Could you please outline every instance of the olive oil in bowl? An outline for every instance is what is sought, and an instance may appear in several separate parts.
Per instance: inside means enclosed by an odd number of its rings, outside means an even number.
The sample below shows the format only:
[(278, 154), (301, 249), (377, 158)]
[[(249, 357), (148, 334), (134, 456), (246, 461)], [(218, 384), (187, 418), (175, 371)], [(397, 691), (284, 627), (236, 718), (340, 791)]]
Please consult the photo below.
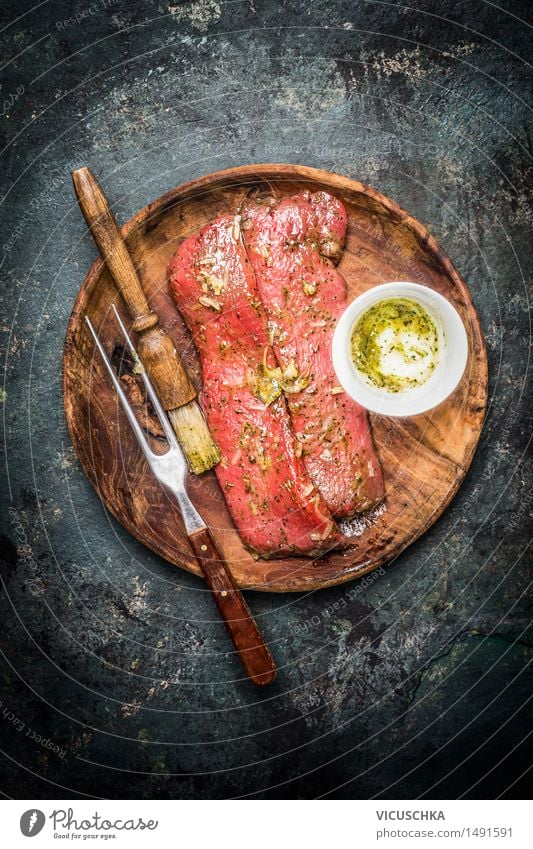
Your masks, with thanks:
[(415, 300), (400, 297), (381, 300), (371, 306), (360, 316), (353, 329), (351, 339), (351, 353), (354, 365), (370, 384), (390, 392), (400, 392), (423, 385), (432, 375), (438, 363), (439, 355), (439, 335), (435, 322), (424, 307)]

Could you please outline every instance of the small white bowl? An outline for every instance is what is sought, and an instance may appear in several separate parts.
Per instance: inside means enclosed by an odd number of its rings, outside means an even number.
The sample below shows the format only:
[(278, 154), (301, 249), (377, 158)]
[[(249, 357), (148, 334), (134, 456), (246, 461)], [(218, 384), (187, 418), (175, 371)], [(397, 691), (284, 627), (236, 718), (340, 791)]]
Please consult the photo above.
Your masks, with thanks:
[[(448, 300), (432, 289), (410, 282), (390, 282), (370, 289), (354, 300), (346, 309), (339, 319), (333, 336), (332, 351), (334, 368), (341, 385), (348, 394), (369, 411), (389, 416), (402, 417), (420, 414), (433, 408), (444, 401), (458, 385), (466, 368), (468, 356), (468, 341), (466, 331), (460, 316)], [(370, 384), (354, 365), (351, 355), (351, 339), (353, 328), (362, 314), (377, 302), (389, 298), (407, 298), (418, 302), (429, 314), (435, 323), (439, 338), (439, 362), (430, 378), (420, 386), (394, 393)]]

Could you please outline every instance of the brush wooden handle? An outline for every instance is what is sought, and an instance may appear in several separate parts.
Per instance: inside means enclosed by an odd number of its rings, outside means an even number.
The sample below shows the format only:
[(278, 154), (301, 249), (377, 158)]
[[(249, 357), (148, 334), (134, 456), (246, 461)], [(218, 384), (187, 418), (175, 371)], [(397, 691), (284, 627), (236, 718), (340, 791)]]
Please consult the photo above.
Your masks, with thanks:
[(151, 378), (164, 409), (170, 410), (183, 406), (196, 397), (196, 392), (183, 366), (171, 339), (159, 326), (159, 318), (150, 308), (131, 258), (106, 198), (90, 169), (83, 167), (72, 172), (73, 183), (80, 207), (92, 235), (133, 319), (132, 329), (138, 334), (137, 348), (143, 364)]
[(233, 642), (245, 671), (255, 685), (266, 685), (272, 683), (276, 676), (276, 667), (271, 654), (241, 592), (237, 586), (209, 530), (205, 528), (190, 534), (189, 539), (203, 572), (206, 582), (214, 595), (215, 601)]

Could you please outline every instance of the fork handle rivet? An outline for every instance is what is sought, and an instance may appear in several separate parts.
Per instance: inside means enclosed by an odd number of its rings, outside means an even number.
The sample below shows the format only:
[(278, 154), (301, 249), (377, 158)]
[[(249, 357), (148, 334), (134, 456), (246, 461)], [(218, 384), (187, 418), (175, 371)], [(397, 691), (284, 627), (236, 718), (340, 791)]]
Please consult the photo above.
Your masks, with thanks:
[(208, 549), (207, 545), (203, 544), (201, 546), (201, 550), (203, 551), (207, 551)]

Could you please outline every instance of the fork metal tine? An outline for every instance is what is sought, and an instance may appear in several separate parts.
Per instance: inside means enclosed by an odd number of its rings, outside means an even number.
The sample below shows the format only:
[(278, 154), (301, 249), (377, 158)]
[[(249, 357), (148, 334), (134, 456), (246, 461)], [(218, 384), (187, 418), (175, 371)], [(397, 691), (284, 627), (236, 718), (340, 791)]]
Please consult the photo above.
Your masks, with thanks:
[(89, 318), (85, 315), (85, 320), (93, 338), (102, 360), (111, 379), (119, 398), (121, 404), (141, 448), (150, 464), (156, 455), (154, 454), (123, 390), (102, 344)]
[[(178, 502), (187, 534), (189, 535), (205, 528), (205, 523), (188, 496), (186, 489), (186, 461), (180, 445), (173, 433), (168, 433), (167, 426), (170, 430), (170, 424), (147, 374), (143, 371), (142, 375), (148, 394), (168, 439), (168, 450), (161, 455), (153, 452), (147, 439), (125, 394), (99, 338), (89, 318), (84, 317), (101, 356), (131, 427), (153, 474), (160, 484), (172, 493)], [(135, 350), (119, 318), (119, 323), (132, 354)]]
[(178, 443), (165, 411), (162, 406), (148, 374), (144, 368), (131, 339), (119, 314), (114, 304), (112, 306), (116, 319), (128, 347), (134, 358), (135, 362), (141, 366), (141, 375), (151, 402), (153, 406), (170, 447), (179, 447)]

